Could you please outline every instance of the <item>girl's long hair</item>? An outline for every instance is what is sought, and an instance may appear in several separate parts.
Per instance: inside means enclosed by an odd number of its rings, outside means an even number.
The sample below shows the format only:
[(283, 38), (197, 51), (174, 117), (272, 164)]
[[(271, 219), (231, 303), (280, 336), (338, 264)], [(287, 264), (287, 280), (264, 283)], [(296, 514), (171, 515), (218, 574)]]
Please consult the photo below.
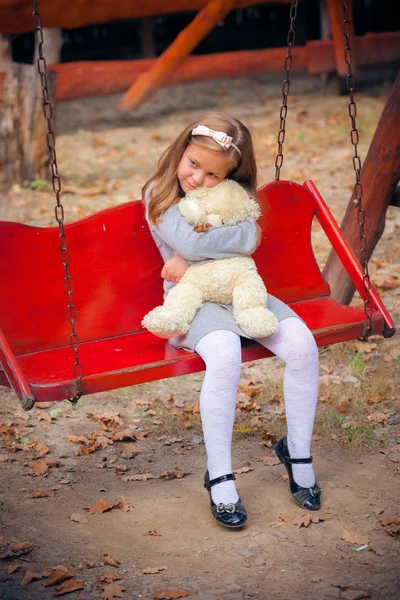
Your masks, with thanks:
[[(177, 170), (185, 150), (189, 144), (194, 144), (215, 152), (226, 152), (231, 156), (233, 166), (226, 178), (234, 180), (245, 188), (249, 195), (256, 198), (257, 194), (257, 169), (251, 135), (246, 126), (238, 120), (221, 113), (216, 112), (203, 115), (187, 126), (174, 142), (164, 151), (157, 164), (156, 172), (147, 182), (142, 190), (143, 202), (150, 193), (150, 199), (148, 205), (148, 216), (150, 223), (155, 225), (165, 211), (170, 205), (178, 202), (184, 195), (177, 178)], [(233, 142), (241, 151), (242, 157), (232, 145), (227, 151), (211, 138), (204, 136), (192, 136), (191, 132), (197, 125), (204, 125), (216, 131), (223, 131), (233, 138)]]

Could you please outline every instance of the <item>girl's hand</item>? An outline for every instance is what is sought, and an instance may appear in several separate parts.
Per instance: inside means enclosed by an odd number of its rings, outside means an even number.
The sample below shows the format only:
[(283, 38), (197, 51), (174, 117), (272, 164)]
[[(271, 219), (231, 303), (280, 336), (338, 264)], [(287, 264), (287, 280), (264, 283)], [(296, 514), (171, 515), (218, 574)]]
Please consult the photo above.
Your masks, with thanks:
[(186, 272), (189, 266), (181, 256), (176, 255), (165, 263), (163, 268), (161, 272), (161, 277), (165, 279), (170, 282), (178, 283)]
[(256, 249), (258, 248), (261, 242), (262, 238), (262, 229), (256, 222), (256, 230), (257, 238), (256, 245)]

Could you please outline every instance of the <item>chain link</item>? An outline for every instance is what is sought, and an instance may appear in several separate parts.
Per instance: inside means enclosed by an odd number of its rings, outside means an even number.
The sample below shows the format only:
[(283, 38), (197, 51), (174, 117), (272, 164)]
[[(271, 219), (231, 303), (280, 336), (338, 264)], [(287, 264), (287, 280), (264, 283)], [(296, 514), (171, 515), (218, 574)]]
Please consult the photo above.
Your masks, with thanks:
[(46, 60), (43, 54), (43, 31), (41, 25), (40, 16), (37, 10), (36, 0), (33, 0), (33, 11), (32, 18), (36, 43), (38, 51), (37, 68), (40, 79), (43, 97), (43, 108), (44, 116), (47, 122), (47, 127), (46, 140), (50, 157), (50, 166), (53, 190), (56, 198), (55, 215), (56, 220), (59, 226), (59, 241), (61, 262), (64, 268), (64, 287), (68, 298), (67, 315), (68, 320), (71, 326), (70, 344), (75, 356), (75, 361), (73, 367), (77, 393), (69, 400), (75, 405), (83, 394), (82, 385), (82, 367), (79, 357), (79, 350), (80, 344), (78, 336), (75, 329), (76, 315), (76, 309), (74, 305), (72, 296), (74, 288), (72, 278), (69, 273), (69, 256), (64, 227), (64, 209), (60, 199), (61, 187), (61, 181), (58, 173), (58, 169), (55, 145), (55, 136), (52, 126), (52, 118), (53, 114), (52, 107), (49, 96), (48, 86), (47, 67)]
[(298, 0), (291, 0), (290, 13), (290, 25), (287, 37), (287, 54), (285, 58), (284, 67), (286, 73), (286, 77), (283, 82), (282, 87), (282, 105), (280, 111), (280, 126), (277, 140), (278, 144), (278, 150), (275, 161), (275, 180), (280, 180), (280, 172), (283, 162), (283, 145), (285, 138), (285, 134), (286, 120), (288, 108), (287, 106), (288, 96), (290, 89), (290, 73), (292, 66), (293, 59), (292, 54), (292, 47), (295, 41), (295, 31), (294, 27), (297, 11)]
[(366, 318), (366, 327), (362, 338), (365, 342), (372, 333), (372, 326), (371, 322), (372, 312), (372, 305), (369, 292), (371, 285), (368, 264), (367, 245), (365, 231), (365, 213), (362, 206), (363, 188), (361, 181), (361, 160), (358, 154), (359, 133), (356, 126), (356, 122), (357, 110), (354, 96), (355, 86), (355, 78), (352, 70), (353, 54), (350, 42), (351, 26), (349, 18), (349, 8), (346, 0), (342, 0), (343, 18), (343, 31), (345, 39), (344, 59), (347, 65), (348, 72), (346, 78), (346, 82), (349, 95), (349, 102), (348, 109), (351, 125), (350, 139), (354, 149), (354, 155), (352, 159), (353, 167), (355, 173), (354, 196), (354, 204), (357, 208), (357, 218), (359, 226), (360, 236), (360, 261), (363, 271), (363, 283), (365, 294), (364, 307)]

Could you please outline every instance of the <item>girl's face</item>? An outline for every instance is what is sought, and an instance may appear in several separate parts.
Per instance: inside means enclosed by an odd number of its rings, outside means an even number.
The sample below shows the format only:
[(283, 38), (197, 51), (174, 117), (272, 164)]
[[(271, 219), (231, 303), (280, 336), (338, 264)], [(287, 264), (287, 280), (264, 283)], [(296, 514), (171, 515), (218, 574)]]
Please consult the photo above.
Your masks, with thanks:
[(178, 166), (177, 173), (177, 177), (182, 190), (187, 193), (197, 188), (212, 188), (225, 179), (233, 167), (232, 161), (228, 153), (213, 151), (193, 144), (189, 144), (184, 153)]

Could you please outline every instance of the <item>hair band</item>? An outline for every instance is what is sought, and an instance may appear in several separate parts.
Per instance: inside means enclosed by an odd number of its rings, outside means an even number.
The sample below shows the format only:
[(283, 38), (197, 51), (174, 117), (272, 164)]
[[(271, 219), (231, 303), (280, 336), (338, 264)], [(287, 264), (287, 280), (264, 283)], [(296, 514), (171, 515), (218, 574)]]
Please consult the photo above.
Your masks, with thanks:
[(192, 130), (191, 134), (194, 136), (199, 135), (203, 136), (210, 137), (216, 142), (223, 148), (227, 150), (232, 146), (239, 154), (242, 158), (242, 153), (237, 145), (233, 143), (233, 138), (226, 133), (221, 131), (215, 131), (203, 125), (199, 125)]

